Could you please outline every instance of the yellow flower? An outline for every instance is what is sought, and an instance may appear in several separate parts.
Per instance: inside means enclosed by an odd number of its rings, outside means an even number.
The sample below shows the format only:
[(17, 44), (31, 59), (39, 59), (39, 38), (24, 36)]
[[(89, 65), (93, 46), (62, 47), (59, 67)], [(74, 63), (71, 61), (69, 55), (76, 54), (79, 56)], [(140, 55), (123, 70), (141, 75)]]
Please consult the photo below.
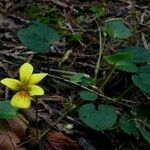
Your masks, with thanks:
[(33, 67), (32, 65), (28, 63), (24, 63), (20, 68), (19, 73), (20, 76), (20, 80), (13, 79), (11, 78), (6, 78), (2, 80), (1, 79), (1, 83), (8, 87), (9, 88), (17, 92), (12, 98), (10, 103), (13, 107), (22, 108), (29, 108), (31, 104), (31, 96), (39, 95), (43, 95), (44, 94), (44, 90), (40, 87), (36, 85), (39, 82), (48, 74), (46, 73), (38, 73), (32, 74), (33, 72)]

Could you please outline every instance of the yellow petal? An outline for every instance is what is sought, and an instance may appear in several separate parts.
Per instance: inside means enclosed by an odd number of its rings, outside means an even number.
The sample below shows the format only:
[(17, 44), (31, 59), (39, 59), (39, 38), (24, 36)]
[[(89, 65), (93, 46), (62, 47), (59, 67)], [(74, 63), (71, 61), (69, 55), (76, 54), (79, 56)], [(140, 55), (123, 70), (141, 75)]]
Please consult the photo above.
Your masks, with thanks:
[(8, 87), (9, 88), (13, 90), (20, 90), (21, 86), (22, 88), (22, 84), (19, 80), (8, 78), (4, 78), (6, 79), (1, 80), (1, 83)]
[(32, 74), (28, 82), (28, 84), (36, 84), (42, 80), (47, 74), (48, 73), (39, 73), (35, 74)]
[(44, 90), (40, 87), (36, 85), (28, 85), (28, 92), (30, 96), (41, 95), (45, 94), (44, 93)]
[(19, 91), (21, 92), (17, 92), (12, 98), (10, 103), (13, 107), (20, 108), (29, 108), (31, 104), (31, 102), (30, 97), (28, 93), (24, 91)]
[(32, 65), (28, 63), (24, 63), (20, 68), (19, 72), (20, 76), (20, 80), (24, 83), (27, 83), (29, 79), (32, 74), (33, 70), (33, 66)]

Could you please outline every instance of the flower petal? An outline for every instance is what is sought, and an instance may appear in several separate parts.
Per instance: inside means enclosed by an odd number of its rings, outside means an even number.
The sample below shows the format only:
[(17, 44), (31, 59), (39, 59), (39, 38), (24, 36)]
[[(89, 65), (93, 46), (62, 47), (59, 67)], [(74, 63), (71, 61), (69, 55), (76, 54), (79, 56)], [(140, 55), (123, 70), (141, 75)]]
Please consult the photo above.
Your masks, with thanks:
[(22, 84), (19, 80), (8, 78), (4, 78), (6, 79), (2, 79), (1, 82), (3, 84), (9, 88), (13, 90), (20, 90), (21, 86), (22, 88)]
[(28, 85), (28, 92), (30, 96), (41, 95), (45, 94), (44, 93), (44, 90), (40, 87), (36, 85)]
[(29, 108), (31, 104), (31, 102), (30, 97), (28, 93), (24, 91), (19, 91), (21, 92), (17, 92), (12, 98), (10, 103), (13, 107), (20, 108)]
[(28, 84), (36, 84), (42, 80), (47, 74), (48, 73), (35, 73), (37, 74), (32, 74), (28, 82)]
[(20, 68), (19, 72), (20, 76), (20, 80), (24, 83), (27, 83), (29, 79), (32, 74), (33, 70), (33, 66), (32, 65), (28, 63), (24, 63)]

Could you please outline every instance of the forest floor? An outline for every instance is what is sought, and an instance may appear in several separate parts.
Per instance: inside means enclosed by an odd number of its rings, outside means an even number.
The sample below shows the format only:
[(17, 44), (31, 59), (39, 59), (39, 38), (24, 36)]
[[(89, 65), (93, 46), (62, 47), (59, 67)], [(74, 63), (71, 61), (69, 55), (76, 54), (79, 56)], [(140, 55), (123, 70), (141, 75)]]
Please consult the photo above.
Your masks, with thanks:
[[(126, 95), (124, 100), (116, 104), (112, 99), (117, 96), (125, 90), (130, 85), (126, 83), (131, 81), (128, 74), (126, 79), (122, 74), (115, 72), (111, 80), (104, 88), (102, 92), (98, 90), (102, 83), (103, 79), (108, 76), (111, 67), (101, 58), (97, 74), (96, 69), (99, 54), (99, 50), (102, 45), (103, 49), (103, 56), (115, 53), (118, 48), (129, 45), (143, 47), (146, 49), (150, 48), (150, 0), (127, 0), (103, 1), (94, 0), (90, 1), (86, 0), (14, 0), (0, 0), (0, 75), (1, 79), (8, 77), (13, 78), (18, 78), (18, 69), (24, 62), (28, 62), (34, 66), (34, 72), (44, 72), (50, 74), (40, 83), (45, 91), (45, 95), (35, 98), (37, 101), (33, 101), (30, 109), (20, 109), (18, 118), (5, 120), (4, 124), (0, 123), (2, 127), (0, 143), (0, 149), (10, 150), (17, 149), (24, 149), (28, 150), (32, 149), (49, 150), (119, 150), (146, 150), (150, 149), (148, 142), (141, 136), (137, 140), (134, 136), (125, 133), (116, 125), (112, 128), (108, 130), (98, 131), (91, 128), (83, 122), (78, 113), (78, 105), (85, 103), (79, 93), (83, 90), (98, 92), (100, 98), (110, 99), (110, 101), (103, 102), (103, 99), (100, 103), (110, 104), (117, 108), (118, 114), (123, 111), (128, 112), (136, 104), (147, 104), (148, 96), (140, 92), (138, 88), (135, 88)], [(43, 54), (32, 51), (22, 44), (17, 35), (18, 30), (29, 26), (33, 19), (54, 29), (60, 36), (59, 40), (53, 43), (50, 50), (47, 54)], [(132, 32), (132, 36), (125, 39), (113, 39), (107, 36), (103, 28), (106, 21), (115, 18), (121, 18), (125, 24)], [(1, 88), (1, 100), (10, 99), (13, 93), (2, 85)], [(81, 76), (77, 74), (82, 72), (82, 75), (88, 78), (90, 75), (90, 82), (87, 86), (81, 83)], [(72, 109), (75, 105), (75, 110), (66, 113), (66, 109)], [(7, 126), (7, 132), (3, 133), (3, 126)], [(35, 139), (38, 133), (40, 139)], [(87, 83), (88, 79), (83, 82)], [(141, 99), (136, 101), (136, 99)]]

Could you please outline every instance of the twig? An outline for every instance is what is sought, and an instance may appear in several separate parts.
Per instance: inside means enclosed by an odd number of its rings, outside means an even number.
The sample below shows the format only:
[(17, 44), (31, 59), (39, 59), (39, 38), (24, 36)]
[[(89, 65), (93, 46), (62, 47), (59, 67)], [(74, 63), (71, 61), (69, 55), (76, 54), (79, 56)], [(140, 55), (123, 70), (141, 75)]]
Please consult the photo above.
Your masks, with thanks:
[(58, 0), (48, 0), (55, 4), (62, 7), (71, 9), (73, 11), (77, 13), (78, 13), (78, 10), (75, 9), (65, 3)]
[(18, 144), (18, 147), (20, 147), (32, 141), (37, 140), (37, 138), (35, 137), (31, 138), (30, 138)]
[(39, 139), (40, 139), (53, 129), (64, 117), (69, 113), (67, 112), (65, 112), (62, 116), (58, 118), (56, 122), (54, 122), (54, 124), (50, 127), (49, 127), (40, 135), (39, 136), (38, 140)]
[[(149, 49), (149, 46), (144, 33), (142, 31), (141, 36), (141, 38), (143, 42), (144, 47), (147, 49)], [(141, 16), (140, 20), (140, 24), (143, 24), (144, 22), (144, 18), (147, 12), (148, 11), (144, 11)], [(148, 13), (148, 15), (149, 15), (149, 14)]]
[(52, 78), (58, 79), (59, 80), (63, 80), (65, 82), (72, 84), (81, 88), (87, 90), (96, 94), (102, 98), (104, 99), (102, 100), (107, 100), (107, 102), (111, 102), (110, 101), (114, 103), (116, 103), (129, 107), (131, 107), (131, 105), (125, 104), (121, 102), (116, 101), (116, 100), (106, 96), (94, 90), (88, 88), (84, 86), (77, 83), (75, 83), (71, 81), (57, 76), (53, 75), (49, 75), (51, 74), (47, 75)]
[[(51, 107), (43, 101), (45, 101), (45, 99), (43, 100), (39, 100), (39, 102), (42, 106), (43, 105), (44, 108), (48, 111), (50, 115), (53, 114), (55, 114), (59, 116), (62, 116), (62, 111), (61, 111), (57, 109), (55, 109)], [(76, 119), (71, 117), (72, 116), (65, 116), (65, 119), (70, 122), (76, 125), (80, 126), (85, 127), (85, 125), (83, 123)]]

